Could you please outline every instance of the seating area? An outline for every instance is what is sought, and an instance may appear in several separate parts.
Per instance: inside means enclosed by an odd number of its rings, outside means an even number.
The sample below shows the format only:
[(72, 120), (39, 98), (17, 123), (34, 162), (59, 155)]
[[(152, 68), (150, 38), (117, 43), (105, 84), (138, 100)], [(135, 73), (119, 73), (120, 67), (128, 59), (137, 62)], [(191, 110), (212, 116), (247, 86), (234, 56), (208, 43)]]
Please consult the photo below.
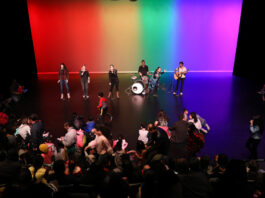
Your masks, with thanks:
[[(265, 179), (264, 161), (255, 159), (249, 160), (229, 159), (227, 155), (222, 153), (217, 154), (213, 160), (208, 156), (201, 156), (200, 151), (207, 140), (207, 133), (203, 130), (196, 129), (196, 124), (200, 119), (196, 120), (194, 112), (189, 116), (181, 115), (176, 123), (172, 126), (168, 126), (168, 118), (165, 112), (161, 110), (154, 118), (154, 122), (147, 125), (144, 123), (140, 123), (139, 136), (135, 148), (128, 150), (128, 144), (125, 137), (121, 135), (117, 139), (113, 139), (110, 125), (105, 123), (101, 120), (95, 120), (91, 117), (86, 121), (81, 115), (73, 114), (73, 119), (64, 123), (65, 137), (56, 137), (52, 134), (46, 132), (41, 119), (37, 114), (32, 114), (27, 117), (17, 117), (14, 112), (2, 108), (1, 112), (0, 153), (0, 197), (15, 197), (20, 196), (33, 197), (128, 197), (136, 198), (143, 197), (182, 197), (186, 198), (199, 197), (265, 197)], [(182, 133), (183, 137), (176, 137)], [(206, 127), (210, 132), (210, 126)], [(181, 124), (186, 127), (181, 128)]]

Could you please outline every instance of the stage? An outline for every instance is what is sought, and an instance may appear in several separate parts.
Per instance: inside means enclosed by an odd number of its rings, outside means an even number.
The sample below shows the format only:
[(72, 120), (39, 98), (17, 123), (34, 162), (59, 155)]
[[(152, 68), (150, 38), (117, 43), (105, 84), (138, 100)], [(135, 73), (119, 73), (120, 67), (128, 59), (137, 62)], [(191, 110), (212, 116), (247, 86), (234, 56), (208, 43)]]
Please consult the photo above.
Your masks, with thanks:
[[(169, 87), (173, 77), (173, 73), (167, 73), (162, 76), (160, 86), (158, 93), (158, 97), (151, 96), (129, 95), (124, 91), (133, 84), (130, 77), (135, 74), (119, 74), (120, 82), (120, 100), (114, 98), (109, 101), (109, 112), (113, 115), (112, 132), (114, 138), (120, 134), (124, 135), (129, 144), (128, 149), (134, 148), (138, 135), (138, 131), (141, 121), (149, 122), (153, 122), (158, 111), (163, 108), (170, 118), (170, 125), (177, 121), (178, 115), (182, 112), (183, 108), (187, 108), (190, 112), (194, 111), (207, 120), (211, 128), (210, 132), (206, 136), (206, 143), (200, 154), (213, 156), (219, 153), (226, 153), (230, 158), (248, 159), (249, 153), (245, 146), (245, 144), (249, 136), (249, 121), (254, 113), (262, 113), (264, 116), (264, 104), (261, 99), (261, 97), (257, 92), (261, 87), (253, 82), (235, 77), (229, 72), (190, 72), (187, 76), (184, 85), (184, 96), (175, 96), (169, 92)], [(78, 74), (71, 74), (69, 84), (71, 95), (71, 100), (60, 101), (59, 85), (57, 82), (58, 75), (39, 75), (37, 80), (32, 82), (32, 86), (22, 99), (15, 107), (15, 111), (20, 115), (28, 115), (32, 113), (38, 113), (44, 124), (45, 128), (53, 134), (55, 138), (64, 135), (65, 132), (63, 128), (64, 121), (70, 120), (73, 111), (84, 116), (86, 120), (89, 115), (96, 117), (98, 112), (96, 107), (98, 103), (97, 93), (102, 90), (107, 97), (108, 89), (108, 78), (107, 74), (91, 74), (91, 83), (89, 86), (89, 99), (85, 101), (82, 97), (82, 93), (80, 80)], [(258, 149), (258, 158), (264, 158), (265, 154), (265, 138), (263, 138)]]

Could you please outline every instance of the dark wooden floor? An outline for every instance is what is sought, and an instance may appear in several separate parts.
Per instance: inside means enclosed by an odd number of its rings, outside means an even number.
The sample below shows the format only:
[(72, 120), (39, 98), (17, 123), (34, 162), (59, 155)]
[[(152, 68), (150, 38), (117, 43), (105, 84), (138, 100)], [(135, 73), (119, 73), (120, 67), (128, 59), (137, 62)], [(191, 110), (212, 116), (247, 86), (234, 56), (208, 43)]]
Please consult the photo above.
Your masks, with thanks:
[[(112, 99), (109, 104), (110, 111), (114, 118), (113, 122), (112, 131), (114, 137), (122, 133), (129, 142), (129, 148), (134, 148), (138, 135), (139, 123), (142, 121), (149, 122), (153, 122), (158, 111), (162, 109), (166, 111), (170, 118), (170, 126), (176, 121), (178, 116), (184, 108), (194, 111), (206, 119), (212, 129), (206, 137), (206, 143), (201, 153), (213, 156), (218, 153), (225, 153), (234, 158), (246, 159), (249, 155), (248, 150), (244, 147), (249, 135), (248, 126), (251, 116), (256, 113), (262, 113), (264, 116), (264, 104), (257, 92), (262, 86), (246, 80), (233, 77), (231, 73), (190, 73), (187, 77), (184, 87), (184, 95), (180, 98), (166, 92), (173, 76), (168, 73), (161, 77), (161, 87), (158, 93), (158, 97), (146, 97), (135, 95), (127, 95), (124, 90), (132, 84), (130, 78), (131, 74), (120, 74), (120, 100)], [(70, 101), (64, 101), (60, 100), (59, 87), (57, 83), (57, 75), (50, 75), (40, 76), (26, 95), (23, 100), (18, 103), (15, 109), (21, 115), (27, 115), (31, 113), (38, 113), (44, 122), (45, 128), (51, 132), (56, 137), (64, 134), (63, 124), (66, 120), (70, 119), (73, 112), (83, 115), (86, 118), (90, 115), (96, 116), (98, 114), (96, 106), (98, 102), (97, 93), (102, 90), (106, 95), (108, 91), (108, 81), (107, 74), (92, 74), (89, 93), (90, 97), (89, 100), (83, 101), (80, 81), (78, 75), (71, 75), (69, 84), (72, 97)], [(259, 145), (259, 158), (265, 158), (265, 137)]]

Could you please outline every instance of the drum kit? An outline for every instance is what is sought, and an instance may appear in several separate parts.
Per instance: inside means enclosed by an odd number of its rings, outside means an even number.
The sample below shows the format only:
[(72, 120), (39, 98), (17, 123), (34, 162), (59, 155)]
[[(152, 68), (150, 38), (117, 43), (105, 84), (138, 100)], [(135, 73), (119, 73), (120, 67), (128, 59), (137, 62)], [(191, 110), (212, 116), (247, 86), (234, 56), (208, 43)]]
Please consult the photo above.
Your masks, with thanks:
[(128, 94), (132, 94), (131, 93), (133, 94), (140, 95), (142, 95), (140, 94), (145, 95), (147, 91), (148, 79), (149, 81), (148, 76), (143, 76), (139, 79), (138, 80), (137, 76), (133, 75), (132, 77), (131, 75), (132, 85), (129, 87), (124, 91)]

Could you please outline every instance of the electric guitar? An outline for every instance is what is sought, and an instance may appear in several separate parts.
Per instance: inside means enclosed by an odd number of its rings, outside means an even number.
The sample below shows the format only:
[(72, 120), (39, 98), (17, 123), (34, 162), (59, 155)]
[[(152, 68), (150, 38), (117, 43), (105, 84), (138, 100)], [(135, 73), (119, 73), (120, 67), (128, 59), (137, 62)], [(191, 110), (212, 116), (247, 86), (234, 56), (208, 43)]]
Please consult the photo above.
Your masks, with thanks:
[(174, 79), (177, 80), (177, 79), (182, 77), (183, 74), (188, 74), (186, 73), (190, 70), (189, 69), (185, 72), (178, 72), (178, 69), (176, 69), (174, 75)]

